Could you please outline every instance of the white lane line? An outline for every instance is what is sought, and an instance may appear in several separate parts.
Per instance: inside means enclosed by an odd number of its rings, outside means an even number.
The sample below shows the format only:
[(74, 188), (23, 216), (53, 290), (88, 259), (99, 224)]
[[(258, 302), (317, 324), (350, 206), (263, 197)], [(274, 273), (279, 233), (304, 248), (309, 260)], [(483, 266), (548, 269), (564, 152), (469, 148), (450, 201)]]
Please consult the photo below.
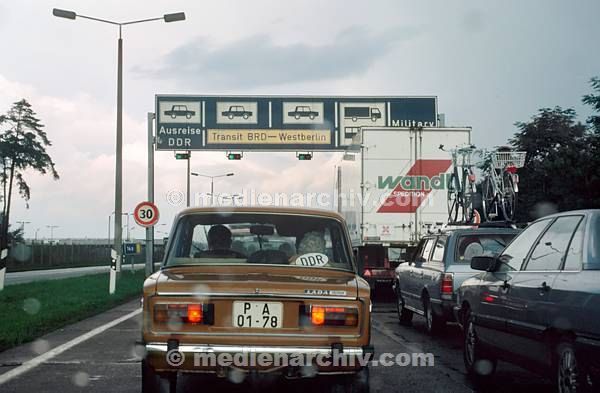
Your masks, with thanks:
[(87, 340), (123, 322), (141, 313), (141, 308), (116, 319), (92, 330), (65, 343), (60, 345), (53, 349), (41, 355), (27, 361), (21, 365), (5, 373), (0, 375), (0, 385), (1, 385), (22, 374), (57, 356), (62, 353)]

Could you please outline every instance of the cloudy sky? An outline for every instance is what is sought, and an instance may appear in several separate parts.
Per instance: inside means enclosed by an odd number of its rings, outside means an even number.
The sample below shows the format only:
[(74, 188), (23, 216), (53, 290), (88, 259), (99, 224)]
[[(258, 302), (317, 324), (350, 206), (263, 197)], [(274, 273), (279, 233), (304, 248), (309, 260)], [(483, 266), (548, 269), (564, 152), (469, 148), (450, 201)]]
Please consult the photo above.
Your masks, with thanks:
[[(54, 237), (106, 237), (109, 214), (114, 210), (114, 161), (117, 28), (81, 19), (74, 21), (52, 17), (52, 7), (71, 9), (81, 14), (120, 21), (159, 16), (167, 12), (186, 11), (187, 21), (169, 24), (154, 22), (124, 28), (124, 119), (124, 209), (129, 212), (146, 196), (146, 113), (153, 110), (154, 94), (226, 94), (437, 95), (440, 112), (445, 113), (448, 125), (473, 126), (475, 143), (483, 147), (501, 144), (515, 132), (514, 121), (526, 121), (538, 108), (555, 106), (574, 107), (583, 119), (590, 113), (581, 104), (581, 96), (589, 92), (588, 79), (600, 73), (599, 26), (600, 4), (597, 0), (561, 1), (400, 1), (304, 1), (265, 1), (43, 0), (0, 1), (0, 112), (6, 111), (12, 102), (25, 97), (39, 114), (53, 143), (50, 150), (62, 179), (56, 181), (29, 173), (32, 195), (29, 210), (20, 200), (11, 214), (12, 222), (26, 220), (26, 236), (49, 237), (48, 225), (58, 225)], [(332, 192), (334, 166), (340, 157), (335, 154), (317, 154), (312, 162), (298, 162), (292, 153), (248, 153), (240, 162), (228, 162), (222, 153), (194, 153), (191, 169), (208, 175), (232, 171), (236, 175), (216, 182), (217, 192), (238, 193), (252, 189), (258, 192)], [(160, 231), (167, 231), (178, 208), (167, 204), (166, 195), (170, 190), (185, 190), (185, 161), (176, 161), (170, 153), (160, 152), (156, 158), (156, 198), (162, 213)], [(210, 182), (194, 177), (192, 193), (208, 192)], [(136, 227), (132, 235), (143, 236), (143, 231)]]

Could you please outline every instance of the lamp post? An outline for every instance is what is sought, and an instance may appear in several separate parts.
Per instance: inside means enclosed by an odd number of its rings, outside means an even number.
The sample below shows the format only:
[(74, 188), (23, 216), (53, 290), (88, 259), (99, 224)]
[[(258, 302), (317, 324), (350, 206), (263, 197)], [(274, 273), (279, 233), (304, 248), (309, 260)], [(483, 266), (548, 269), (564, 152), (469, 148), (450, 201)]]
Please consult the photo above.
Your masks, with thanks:
[(46, 227), (50, 229), (50, 244), (54, 243), (53, 242), (53, 233), (54, 229), (60, 227), (56, 225), (47, 225)]
[(54, 8), (53, 15), (57, 17), (75, 20), (77, 17), (118, 26), (118, 53), (117, 76), (117, 111), (116, 134), (115, 208), (115, 218), (114, 227), (115, 235), (113, 249), (111, 254), (114, 261), (110, 273), (110, 280), (109, 293), (114, 293), (116, 285), (116, 275), (121, 269), (122, 239), (122, 150), (122, 92), (123, 88), (122, 71), (123, 42), (122, 37), (122, 27), (129, 25), (147, 22), (163, 20), (168, 23), (185, 20), (185, 13), (181, 12), (176, 13), (166, 14), (160, 17), (123, 22), (119, 22), (81, 15), (71, 11)]
[(30, 224), (32, 222), (26, 221), (17, 221), (18, 224), (20, 224), (23, 236), (24, 238), (25, 236), (25, 226), (26, 224)]
[(189, 173), (194, 176), (209, 178), (211, 179), (211, 192), (210, 190), (211, 198), (211, 206), (215, 205), (214, 204), (214, 179), (216, 178), (234, 176), (234, 173), (227, 173), (213, 176), (201, 174), (193, 172)]

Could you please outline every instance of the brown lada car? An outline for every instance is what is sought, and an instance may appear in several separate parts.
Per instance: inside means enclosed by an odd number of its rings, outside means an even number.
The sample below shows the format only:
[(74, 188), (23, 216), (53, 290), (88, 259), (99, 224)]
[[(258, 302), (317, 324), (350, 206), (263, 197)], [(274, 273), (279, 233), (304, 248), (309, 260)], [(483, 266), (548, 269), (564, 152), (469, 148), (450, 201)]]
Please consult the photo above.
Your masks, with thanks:
[(237, 382), (266, 375), (296, 378), (318, 377), (335, 391), (367, 392), (369, 383), (367, 361), (374, 352), (370, 342), (370, 319), (371, 305), (369, 286), (358, 274), (344, 221), (337, 213), (323, 211), (280, 208), (204, 208), (185, 210), (176, 217), (161, 270), (149, 276), (144, 285), (142, 337), (146, 355), (142, 362), (142, 392), (175, 391), (177, 376), (183, 373), (212, 374)]

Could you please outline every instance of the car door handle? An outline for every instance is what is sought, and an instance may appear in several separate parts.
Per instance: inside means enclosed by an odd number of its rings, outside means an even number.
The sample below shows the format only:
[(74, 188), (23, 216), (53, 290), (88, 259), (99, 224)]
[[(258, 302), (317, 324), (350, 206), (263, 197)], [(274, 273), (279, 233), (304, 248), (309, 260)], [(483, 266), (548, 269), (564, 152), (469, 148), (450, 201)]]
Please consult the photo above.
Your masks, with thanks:
[(548, 292), (551, 288), (546, 282), (543, 282), (541, 286), (537, 288), (541, 291), (544, 292)]

